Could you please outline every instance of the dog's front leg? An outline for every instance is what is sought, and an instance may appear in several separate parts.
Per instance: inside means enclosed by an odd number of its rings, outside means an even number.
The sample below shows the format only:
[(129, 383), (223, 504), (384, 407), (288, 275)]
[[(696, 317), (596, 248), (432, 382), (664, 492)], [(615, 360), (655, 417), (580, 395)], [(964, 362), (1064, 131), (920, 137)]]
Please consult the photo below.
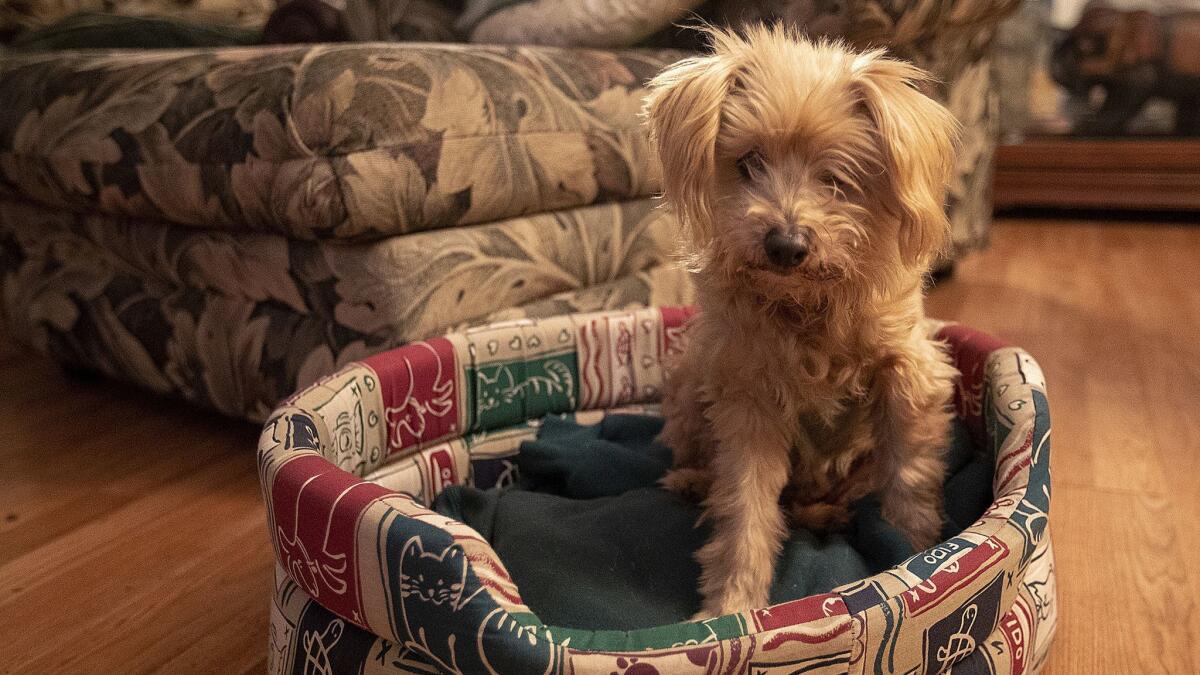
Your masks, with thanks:
[(665, 383), (662, 411), (665, 421), (663, 429), (657, 440), (672, 449), (672, 469), (659, 481), (665, 489), (697, 502), (701, 501), (706, 497), (712, 478), (710, 463), (713, 446), (713, 441), (703, 396), (707, 365), (700, 359), (700, 349), (688, 349), (674, 366)]
[(707, 516), (714, 523), (711, 538), (696, 554), (702, 569), (700, 590), (704, 606), (697, 619), (727, 614), (767, 605), (776, 560), (787, 532), (785, 521), (779, 502), (781, 493), (788, 480), (790, 443), (785, 429), (781, 427), (777, 410), (770, 411), (744, 398), (723, 396), (709, 411), (717, 446), (711, 463), (713, 481), (705, 503)]
[(918, 551), (927, 548), (939, 542), (942, 526), (942, 489), (945, 471), (944, 449), (947, 442), (951, 413), (948, 407), (956, 372), (932, 343), (924, 342), (911, 352), (894, 358), (892, 364), (880, 372), (876, 391), (878, 448), (881, 455), (881, 496), (883, 517), (897, 527)]

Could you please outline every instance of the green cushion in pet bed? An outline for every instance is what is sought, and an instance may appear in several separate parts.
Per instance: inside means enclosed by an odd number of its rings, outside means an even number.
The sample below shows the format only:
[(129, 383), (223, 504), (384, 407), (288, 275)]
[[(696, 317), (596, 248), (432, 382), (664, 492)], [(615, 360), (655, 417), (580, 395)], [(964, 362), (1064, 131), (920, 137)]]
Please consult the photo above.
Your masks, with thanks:
[(264, 427), (258, 456), (278, 565), (271, 629), (270, 671), (523, 673), (742, 672), (783, 668), (785, 672), (1028, 672), (1041, 667), (1051, 640), (1056, 617), (1049, 529), (1049, 419), (1040, 369), (1026, 353), (958, 325), (940, 328), (962, 373), (946, 489), (946, 540), (915, 555), (868, 498), (858, 505), (847, 533), (824, 537), (794, 531), (777, 566), (771, 606), (699, 622), (684, 620), (699, 607), (693, 552), (707, 536), (694, 507), (653, 486), (669, 463), (669, 453), (652, 441), (662, 421), (653, 416), (666, 358), (679, 347), (686, 310), (652, 308), (495, 325), (407, 346), (351, 365), (284, 402)]
[[(544, 622), (560, 627), (631, 630), (684, 621), (699, 610), (698, 567), (692, 555), (709, 537), (708, 525), (696, 526), (700, 510), (654, 485), (671, 464), (670, 450), (651, 442), (663, 425), (659, 417), (612, 414), (595, 424), (583, 426), (569, 419), (547, 418), (537, 432), (538, 440), (524, 442), (514, 460), (520, 476), (515, 489), (484, 491), (464, 485), (447, 488), (435, 500), (435, 510), (470, 525), (489, 541), (521, 590), (523, 599)], [(881, 517), (878, 504), (868, 498), (856, 505), (854, 520), (847, 533), (818, 538), (805, 531), (792, 532), (777, 566), (771, 601), (777, 603), (823, 593), (898, 565), (915, 552), (902, 535)], [(944, 538), (953, 537), (976, 521), (991, 502), (992, 463), (975, 450), (961, 422), (956, 424), (945, 488), (945, 507), (949, 516)]]

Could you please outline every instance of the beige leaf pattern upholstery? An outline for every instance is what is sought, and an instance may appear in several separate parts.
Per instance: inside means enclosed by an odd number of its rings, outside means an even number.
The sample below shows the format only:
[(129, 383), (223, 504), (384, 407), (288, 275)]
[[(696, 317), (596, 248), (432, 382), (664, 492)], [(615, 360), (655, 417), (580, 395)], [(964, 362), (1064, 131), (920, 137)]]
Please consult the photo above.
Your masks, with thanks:
[[(644, 82), (684, 52), (655, 49), (596, 50), (548, 47), (397, 43), (146, 51), (85, 51), (12, 55), (0, 64), (0, 316), (9, 335), (57, 358), (240, 417), (260, 419), (284, 396), (349, 362), (400, 344), (488, 321), (691, 302), (688, 278), (673, 262), (674, 228), (669, 214), (657, 208), (658, 170), (639, 117)], [(964, 139), (948, 205), (958, 251), (977, 246), (986, 238), (996, 108), (988, 76), (988, 48), (994, 23), (1013, 0), (859, 0), (845, 5), (853, 11), (844, 36), (860, 44), (883, 44), (933, 70), (943, 83), (936, 92), (965, 125)]]
[(604, 204), (453, 229), (349, 243), (291, 240), (273, 234), (233, 233), (73, 212), (0, 198), (0, 314), (10, 335), (64, 362), (89, 368), (238, 416), (260, 420), (279, 399), (344, 364), (394, 346), (488, 320), (691, 302), (686, 276), (671, 261), (672, 221), (651, 199)]
[(644, 81), (682, 54), (669, 51), (604, 51), (539, 48), (348, 44), (296, 47), (12, 56), (0, 61), (0, 88), (11, 98), (0, 117), (0, 190), (54, 207), (228, 230), (273, 232), (297, 239), (370, 239), (654, 195), (659, 181), (638, 113)]

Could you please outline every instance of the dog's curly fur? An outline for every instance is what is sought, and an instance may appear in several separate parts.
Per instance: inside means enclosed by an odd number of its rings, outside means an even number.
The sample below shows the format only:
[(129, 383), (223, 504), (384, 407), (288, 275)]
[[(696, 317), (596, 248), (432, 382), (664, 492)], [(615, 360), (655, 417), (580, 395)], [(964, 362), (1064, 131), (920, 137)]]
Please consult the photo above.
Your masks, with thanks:
[[(834, 42), (810, 42), (784, 27), (754, 26), (737, 33), (711, 28), (712, 54), (677, 62), (652, 81), (646, 111), (663, 169), (664, 196), (684, 227), (685, 261), (693, 273), (701, 312), (692, 320), (686, 348), (667, 382), (661, 440), (673, 449), (675, 468), (662, 481), (667, 488), (702, 499), (714, 533), (697, 555), (701, 568), (702, 617), (766, 606), (775, 561), (790, 524), (823, 532), (848, 523), (850, 502), (877, 490), (885, 516), (920, 549), (936, 543), (941, 527), (941, 491), (954, 371), (941, 345), (930, 338), (923, 314), (923, 281), (929, 265), (946, 240), (949, 227), (943, 208), (958, 127), (950, 113), (918, 90), (929, 78), (916, 67), (876, 52), (856, 53)], [(810, 248), (798, 267), (773, 264), (763, 244), (772, 229), (787, 235), (807, 234)]]

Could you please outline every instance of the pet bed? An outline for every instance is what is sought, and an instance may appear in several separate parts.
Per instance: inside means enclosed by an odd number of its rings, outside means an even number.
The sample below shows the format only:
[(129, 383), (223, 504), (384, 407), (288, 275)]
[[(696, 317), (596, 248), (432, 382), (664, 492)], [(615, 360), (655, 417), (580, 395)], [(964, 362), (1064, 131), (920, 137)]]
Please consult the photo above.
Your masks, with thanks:
[(846, 535), (819, 538), (794, 532), (777, 567), (771, 606), (694, 623), (685, 618), (699, 607), (691, 552), (707, 533), (693, 527), (695, 509), (652, 486), (669, 462), (669, 452), (653, 443), (664, 359), (679, 348), (687, 309), (663, 308), (496, 324), (403, 347), (348, 366), (283, 402), (264, 427), (259, 446), (259, 468), (278, 565), (270, 631), (270, 672), (620, 673), (805, 672), (1034, 672), (1044, 662), (1057, 620), (1049, 530), (1049, 418), (1041, 369), (1026, 352), (961, 326), (940, 328), (963, 375), (955, 394), (956, 424), (946, 485), (948, 522), (945, 542), (914, 555), (868, 500), (856, 506), (855, 524)]

